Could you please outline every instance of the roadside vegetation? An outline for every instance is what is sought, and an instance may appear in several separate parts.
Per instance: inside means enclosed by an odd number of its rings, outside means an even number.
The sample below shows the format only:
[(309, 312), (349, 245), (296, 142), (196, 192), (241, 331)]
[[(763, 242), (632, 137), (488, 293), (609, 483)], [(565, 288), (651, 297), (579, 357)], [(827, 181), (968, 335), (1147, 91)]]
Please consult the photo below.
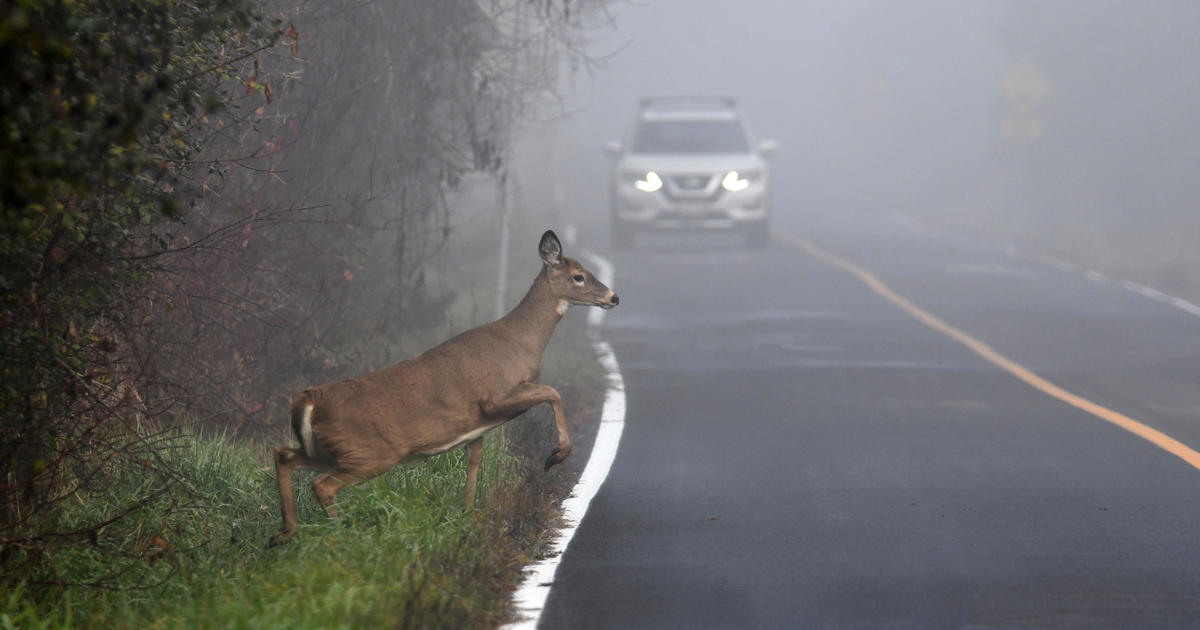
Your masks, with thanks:
[[(0, 253), (0, 627), (460, 627), (492, 624), (503, 616), (506, 587), (552, 520), (555, 475), (529, 474), (527, 448), (545, 456), (545, 417), (488, 438), (478, 511), (462, 509), (464, 469), (459, 451), (401, 469), (342, 495), (343, 518), (331, 521), (318, 512), (303, 474), (296, 479), (303, 526), (297, 543), (269, 552), (261, 547), (280, 524), (269, 447), (287, 442), (287, 402), (300, 388), (385, 367), (488, 318), (496, 250), (491, 242), (498, 219), (490, 203), (461, 209), (449, 200), (476, 173), (501, 182), (511, 170), (508, 150), (533, 106), (558, 86), (558, 68), (577, 56), (585, 15), (603, 2), (327, 0), (280, 3), (269, 0), (19, 0), (0, 7)], [(600, 384), (588, 349), (558, 331), (544, 375), (576, 402)], [(514, 289), (523, 290), (534, 270), (514, 264)]]
[[(178, 502), (147, 511), (127, 535), (141, 552), (122, 575), (111, 575), (100, 588), (48, 588), (43, 584), (12, 583), (0, 609), (0, 627), (215, 628), (242, 627), (331, 628), (434, 628), (494, 627), (505, 620), (512, 586), (542, 544), (570, 478), (541, 471), (541, 461), (554, 444), (553, 420), (545, 410), (535, 410), (487, 436), (476, 511), (465, 510), (462, 503), (466, 468), (462, 449), (400, 467), (341, 494), (339, 519), (326, 518), (307, 486), (311, 473), (296, 473), (300, 531), (295, 541), (277, 548), (265, 548), (267, 537), (279, 528), (278, 497), (267, 449), (253, 442), (181, 432), (166, 439), (183, 486), (170, 493)], [(582, 318), (572, 318), (547, 355), (547, 381), (561, 386), (574, 429), (596, 418), (602, 380), (585, 341)], [(110, 553), (86, 546), (56, 551), (48, 578), (74, 582), (110, 575), (116, 565)], [(59, 513), (64, 527), (93, 522), (98, 506), (137, 501), (154, 475), (135, 473), (106, 489), (111, 495), (69, 502)]]

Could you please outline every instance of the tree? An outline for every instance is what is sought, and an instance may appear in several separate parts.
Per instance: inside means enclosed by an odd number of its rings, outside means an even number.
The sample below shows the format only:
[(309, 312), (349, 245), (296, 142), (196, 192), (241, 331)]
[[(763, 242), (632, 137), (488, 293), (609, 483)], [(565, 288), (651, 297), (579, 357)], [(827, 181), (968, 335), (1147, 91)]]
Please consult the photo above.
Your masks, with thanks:
[[(447, 297), (424, 282), (423, 262), (454, 227), (442, 196), (470, 170), (501, 170), (505, 146), (532, 95), (553, 89), (560, 53), (575, 54), (581, 14), (598, 0), (439, 0), (328, 0), (294, 3), (200, 0), (24, 0), (0, 6), (0, 193), (0, 346), (4, 352), (0, 389), (0, 507), (0, 574), (54, 583), (52, 556), (72, 549), (111, 556), (86, 583), (114, 587), (143, 585), (164, 573), (153, 565), (170, 528), (190, 526), (171, 512), (185, 498), (187, 482), (168, 456), (178, 424), (237, 433), (272, 431), (291, 393), (301, 386), (388, 364), (406, 349), (406, 335), (438, 319)], [(116, 500), (115, 486), (134, 489)]]
[[(121, 350), (128, 339), (129, 305), (150, 276), (140, 256), (144, 227), (158, 221), (178, 219), (184, 210), (172, 194), (165, 163), (192, 155), (197, 149), (188, 127), (211, 106), (208, 90), (227, 73), (227, 60), (271, 44), (271, 31), (257, 28), (249, 2), (162, 3), (150, 0), (63, 0), (6, 3), (0, 7), (0, 198), (0, 343), (5, 358), (0, 368), (0, 459), (4, 466), (0, 498), (0, 567), (37, 567), (45, 552), (72, 546), (102, 546), (97, 537), (103, 527), (139, 510), (167, 488), (168, 471), (159, 469), (145, 407), (137, 388), (136, 369)], [(57, 508), (65, 498), (101, 495), (117, 468), (130, 466), (159, 470), (158, 478), (149, 479), (145, 501), (99, 507), (83, 520), (67, 519)]]

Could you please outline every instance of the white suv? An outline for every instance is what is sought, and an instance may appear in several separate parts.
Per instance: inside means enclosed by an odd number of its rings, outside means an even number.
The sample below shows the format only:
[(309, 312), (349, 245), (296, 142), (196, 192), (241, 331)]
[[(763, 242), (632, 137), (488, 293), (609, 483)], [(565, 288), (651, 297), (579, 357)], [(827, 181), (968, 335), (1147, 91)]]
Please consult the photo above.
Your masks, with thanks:
[(612, 172), (611, 199), (613, 245), (620, 248), (630, 247), (637, 232), (655, 230), (713, 229), (742, 231), (751, 246), (764, 247), (769, 243), (769, 187), (768, 166), (764, 157), (777, 149), (777, 142), (766, 140), (756, 144), (731, 97), (667, 97), (642, 99), (638, 116), (624, 143), (608, 142), (605, 149), (615, 160)]

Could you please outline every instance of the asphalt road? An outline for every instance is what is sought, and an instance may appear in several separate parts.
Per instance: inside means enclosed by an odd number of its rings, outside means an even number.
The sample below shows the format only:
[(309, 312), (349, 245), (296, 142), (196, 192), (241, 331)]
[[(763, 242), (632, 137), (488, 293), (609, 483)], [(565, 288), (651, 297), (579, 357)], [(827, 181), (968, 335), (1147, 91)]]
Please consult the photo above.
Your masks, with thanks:
[[(646, 239), (631, 253), (612, 254), (621, 306), (608, 315), (603, 334), (613, 345), (626, 382), (627, 419), (617, 460), (562, 560), (539, 626), (546, 628), (1198, 628), (1200, 617), (1200, 470), (1150, 442), (1038, 390), (884, 299), (854, 276), (777, 239), (767, 251), (744, 251), (737, 240), (700, 236)], [(995, 244), (924, 232), (881, 212), (852, 218), (814, 218), (787, 229), (870, 271), (901, 296), (1060, 387), (1195, 447), (1200, 440), (1200, 317), (1111, 281), (1011, 255)]]

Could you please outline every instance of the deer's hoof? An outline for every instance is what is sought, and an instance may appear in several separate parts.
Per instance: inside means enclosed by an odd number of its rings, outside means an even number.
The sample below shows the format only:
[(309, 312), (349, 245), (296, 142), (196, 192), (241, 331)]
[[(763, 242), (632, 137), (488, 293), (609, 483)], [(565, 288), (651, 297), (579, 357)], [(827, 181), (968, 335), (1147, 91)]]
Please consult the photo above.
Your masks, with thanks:
[(544, 471), (548, 471), (553, 466), (562, 462), (570, 452), (570, 450), (565, 451), (560, 448), (556, 448), (547, 459), (545, 463)]
[(275, 547), (283, 544), (291, 540), (295, 533), (295, 531), (282, 530), (273, 535), (269, 540), (267, 544), (267, 548)]

